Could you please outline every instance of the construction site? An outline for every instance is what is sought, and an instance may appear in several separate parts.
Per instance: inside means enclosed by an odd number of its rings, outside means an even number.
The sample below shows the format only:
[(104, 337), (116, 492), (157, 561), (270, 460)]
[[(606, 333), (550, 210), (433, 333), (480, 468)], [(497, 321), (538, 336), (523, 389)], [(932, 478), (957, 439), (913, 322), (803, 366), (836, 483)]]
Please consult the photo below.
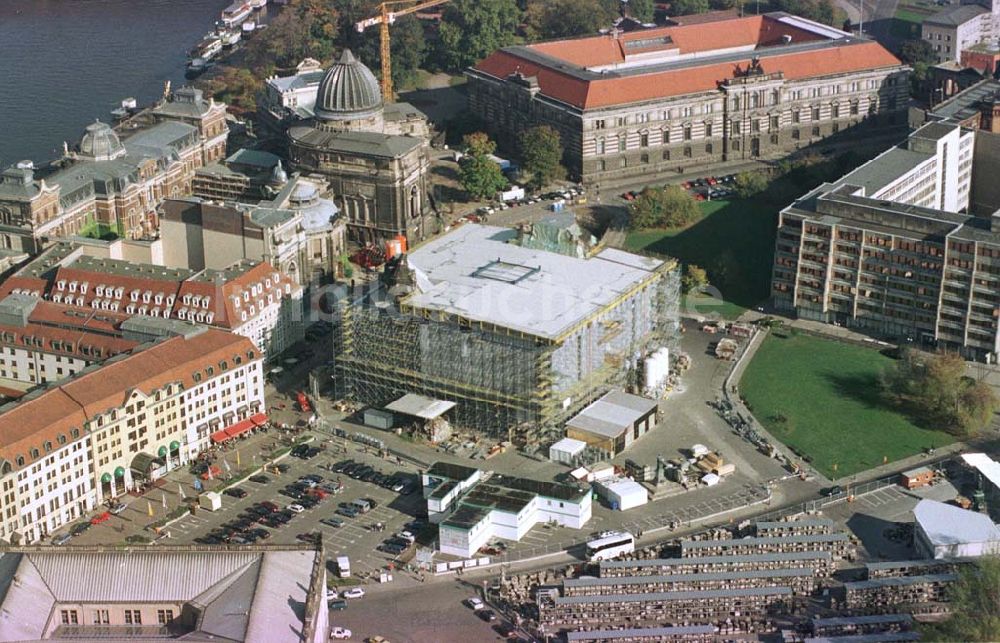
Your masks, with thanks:
[(563, 422), (614, 387), (637, 392), (643, 387), (645, 360), (659, 349), (675, 350), (679, 337), (680, 278), (677, 264), (599, 246), (585, 257), (573, 257), (550, 250), (518, 246), (516, 230), (468, 223), (389, 263), (379, 281), (353, 297), (340, 302), (335, 342), (335, 394), (368, 406), (382, 407), (410, 392), (455, 403), (448, 416), (455, 426), (532, 450), (557, 440)]

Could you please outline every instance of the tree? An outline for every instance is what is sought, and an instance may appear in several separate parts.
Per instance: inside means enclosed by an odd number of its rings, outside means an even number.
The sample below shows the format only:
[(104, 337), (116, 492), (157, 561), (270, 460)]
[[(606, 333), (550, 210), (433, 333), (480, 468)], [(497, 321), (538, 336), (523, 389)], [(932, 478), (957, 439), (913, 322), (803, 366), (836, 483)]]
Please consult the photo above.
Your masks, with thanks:
[(693, 264), (688, 264), (685, 268), (685, 273), (682, 279), (682, 289), (684, 293), (689, 293), (700, 289), (708, 285), (709, 282), (707, 272), (702, 268)]
[(529, 178), (528, 184), (537, 189), (549, 184), (563, 173), (560, 163), (563, 152), (562, 144), (559, 133), (547, 124), (526, 129), (521, 135), (519, 139), (522, 164), (522, 169)]
[(741, 0), (710, 0), (710, 6), (712, 10), (731, 10), (739, 7), (741, 3)]
[(440, 60), (447, 69), (457, 71), (476, 63), (497, 49), (516, 43), (515, 31), (520, 21), (520, 13), (514, 0), (453, 0), (445, 8), (439, 30)]
[(648, 23), (652, 22), (654, 18), (655, 8), (653, 0), (629, 0), (627, 6), (629, 15), (636, 20), (643, 23)]
[(226, 103), (236, 111), (245, 112), (256, 112), (256, 96), (264, 88), (261, 79), (246, 68), (224, 66), (217, 73), (206, 79), (200, 84), (210, 95), (222, 102)]
[(530, 39), (535, 40), (544, 39), (563, 38), (597, 33), (599, 29), (609, 26), (618, 14), (604, 0), (535, 0), (528, 5), (525, 17), (526, 31)]
[(900, 48), (900, 56), (905, 63), (912, 64), (921, 63), (930, 66), (937, 64), (937, 56), (929, 42), (922, 39), (911, 39), (905, 41)]
[(846, 12), (834, 6), (832, 0), (771, 0), (771, 11), (783, 11), (829, 25), (842, 24), (846, 16)]
[(882, 382), (883, 395), (891, 402), (906, 409), (929, 424), (940, 427), (961, 437), (969, 437), (981, 431), (991, 420), (1000, 402), (989, 386), (982, 382), (977, 382), (965, 376), (966, 368), (964, 360), (957, 353), (945, 352), (926, 356), (904, 348), (898, 361), (883, 373)]
[(708, 12), (710, 8), (709, 4), (709, 0), (673, 0), (671, 3), (671, 15), (677, 15), (675, 16), (697, 14)]
[(768, 186), (768, 180), (763, 173), (755, 171), (745, 171), (736, 175), (734, 182), (734, 187), (736, 195), (740, 198), (744, 199), (749, 198), (765, 190)]
[(477, 200), (485, 200), (494, 197), (496, 193), (506, 188), (508, 183), (498, 164), (487, 156), (475, 154), (467, 154), (460, 160), (460, 181), (463, 188), (470, 197)]
[(634, 229), (656, 227), (671, 228), (687, 226), (699, 219), (701, 214), (696, 201), (688, 192), (677, 186), (672, 185), (663, 187), (647, 187), (639, 194), (631, 204), (630, 224)]
[(930, 624), (922, 628), (923, 639), (930, 641), (992, 642), (1000, 639), (1000, 558), (992, 556), (978, 558), (972, 565), (963, 566), (959, 580), (952, 585), (948, 594), (953, 614), (945, 621), (938, 624)]
[(496, 145), (484, 132), (475, 132), (464, 137), (463, 141), (466, 152), (460, 162), (460, 181), (464, 189), (471, 198), (480, 200), (491, 198), (498, 192), (507, 187), (508, 183), (497, 163), (488, 156), (495, 151)]

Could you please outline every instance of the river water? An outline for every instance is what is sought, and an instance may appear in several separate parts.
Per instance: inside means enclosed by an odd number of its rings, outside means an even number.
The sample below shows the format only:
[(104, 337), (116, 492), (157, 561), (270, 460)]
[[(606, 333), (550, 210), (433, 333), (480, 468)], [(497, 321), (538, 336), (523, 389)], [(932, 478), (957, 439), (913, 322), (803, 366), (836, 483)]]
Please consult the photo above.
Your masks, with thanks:
[(175, 88), (183, 84), (186, 53), (212, 28), (221, 11), (232, 0), (0, 0), (0, 169), (25, 158), (42, 164), (61, 154), (63, 141), (78, 142), (86, 125), (97, 118), (110, 123), (110, 113), (124, 97), (134, 96), (142, 106), (161, 96), (164, 81), (170, 80)]

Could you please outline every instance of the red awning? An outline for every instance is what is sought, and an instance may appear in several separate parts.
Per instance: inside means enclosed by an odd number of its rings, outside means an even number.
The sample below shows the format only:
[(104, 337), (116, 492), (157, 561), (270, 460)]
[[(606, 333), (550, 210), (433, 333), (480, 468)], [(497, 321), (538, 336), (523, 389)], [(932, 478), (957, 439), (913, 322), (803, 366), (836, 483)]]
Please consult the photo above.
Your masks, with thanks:
[(251, 419), (245, 419), (225, 429), (225, 433), (230, 437), (236, 437), (257, 427)]
[(211, 433), (211, 438), (212, 442), (217, 444), (223, 442), (227, 440), (231, 437), (225, 430), (215, 431), (212, 435)]
[(268, 416), (264, 413), (259, 413), (249, 418), (256, 426), (261, 426), (268, 422)]

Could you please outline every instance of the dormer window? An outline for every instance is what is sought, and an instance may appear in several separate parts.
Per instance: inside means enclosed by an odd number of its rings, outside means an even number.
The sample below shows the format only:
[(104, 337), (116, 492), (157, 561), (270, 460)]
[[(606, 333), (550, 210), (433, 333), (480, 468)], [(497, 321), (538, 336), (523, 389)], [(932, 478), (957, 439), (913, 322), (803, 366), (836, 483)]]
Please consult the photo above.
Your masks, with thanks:
[(210, 312), (206, 314), (205, 319), (206, 323), (210, 324), (212, 323), (214, 318), (214, 312)]
[(191, 298), (190, 294), (185, 294), (182, 299), (184, 305), (187, 306), (191, 304)]
[(104, 287), (103, 285), (99, 285), (95, 287), (95, 292), (97, 296), (103, 296), (104, 292)]
[(89, 284), (89, 282), (82, 282), (80, 285), (80, 293), (82, 294), (86, 294), (88, 290)]
[(117, 299), (123, 298), (122, 297), (124, 293), (124, 288), (120, 286), (115, 289), (114, 293), (114, 297)]
[(62, 297), (60, 294), (56, 294), (52, 296), (52, 301), (56, 303), (61, 303)]
[(84, 299), (81, 295), (76, 298), (76, 305), (81, 307), (84, 306)]
[(76, 281), (73, 281), (69, 283), (69, 289), (71, 293), (76, 293), (77, 289), (77, 285), (78, 285)]
[(234, 308), (239, 309), (241, 305), (241, 302), (239, 298), (233, 298), (233, 300)]
[(66, 289), (66, 284), (65, 280), (59, 280), (57, 283), (57, 289), (61, 291)]
[(133, 289), (130, 293), (130, 299), (133, 301), (138, 301), (139, 296), (141, 292), (137, 289)]
[(143, 292), (142, 300), (146, 303), (149, 303), (152, 297), (152, 292), (147, 290)]
[(130, 304), (128, 305), (127, 305), (125, 310), (127, 314), (131, 315), (135, 314), (135, 306)]
[(154, 298), (154, 301), (156, 305), (161, 305), (163, 302), (163, 293), (157, 293)]
[(211, 298), (208, 296), (204, 296), (202, 302), (202, 307), (204, 308), (208, 308), (210, 301)]

